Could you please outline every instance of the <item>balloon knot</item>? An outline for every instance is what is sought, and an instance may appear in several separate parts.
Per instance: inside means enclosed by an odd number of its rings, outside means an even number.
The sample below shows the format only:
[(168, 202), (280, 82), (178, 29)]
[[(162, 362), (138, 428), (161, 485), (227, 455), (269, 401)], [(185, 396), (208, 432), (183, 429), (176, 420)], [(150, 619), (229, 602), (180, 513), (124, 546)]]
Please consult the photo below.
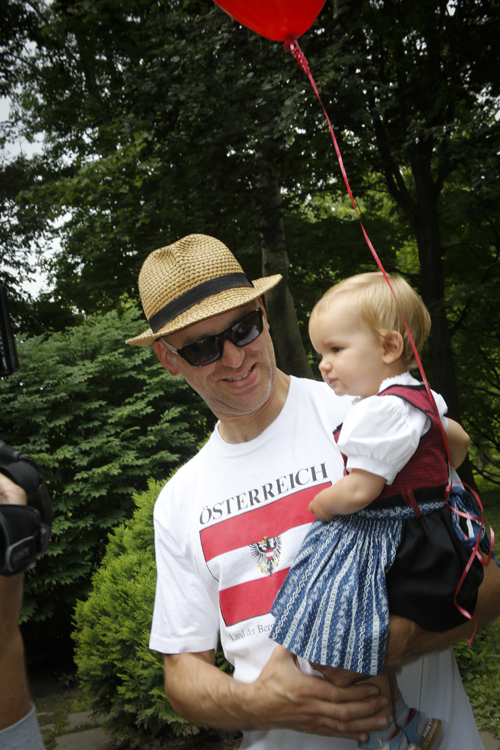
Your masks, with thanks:
[(286, 51), (290, 51), (297, 61), (305, 74), (307, 75), (311, 74), (307, 60), (298, 43), (296, 39), (292, 38), (288, 38), (284, 43), (283, 46)]

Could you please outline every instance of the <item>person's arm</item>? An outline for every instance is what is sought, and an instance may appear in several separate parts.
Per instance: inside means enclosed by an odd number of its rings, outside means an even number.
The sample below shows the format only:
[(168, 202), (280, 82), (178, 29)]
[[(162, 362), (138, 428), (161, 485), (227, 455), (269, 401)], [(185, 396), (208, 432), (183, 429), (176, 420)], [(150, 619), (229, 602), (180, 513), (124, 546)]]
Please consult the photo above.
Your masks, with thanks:
[[(10, 577), (0, 576), (0, 730), (13, 725), (28, 714), (30, 710), (30, 699), (24, 664), (24, 649), (22, 637), (18, 625), (18, 620), (22, 602), (23, 586), (23, 573)], [(27, 501), (24, 490), (0, 473), (0, 504), (12, 504), (25, 505)]]
[(7, 578), (0, 575), (0, 730), (10, 726), (14, 724), (28, 714), (30, 710), (30, 699), (24, 664), (24, 647), (22, 638), (18, 625), (18, 619), (22, 600), (23, 582), (23, 574)]
[(470, 441), (470, 437), (461, 426), (461, 425), (453, 420), (448, 419), (448, 424), (446, 432), (452, 466), (456, 469), (462, 464), (467, 454)]
[(320, 521), (329, 522), (337, 515), (350, 515), (366, 507), (380, 495), (386, 483), (386, 479), (373, 473), (358, 469), (353, 469), (350, 473), (331, 486), (318, 493), (309, 505), (309, 511), (315, 514)]
[[(473, 635), (474, 624), (469, 621), (448, 631), (440, 632), (434, 632), (426, 631), (414, 622), (398, 616), (391, 615), (389, 621), (389, 629), (385, 661), (387, 665), (392, 665), (409, 658), (445, 648)], [(484, 578), (478, 592), (478, 597), (474, 614), (479, 630), (485, 627), (500, 615), (500, 568), (493, 563), (484, 568)]]
[(378, 690), (374, 685), (362, 684), (343, 689), (337, 688), (322, 678), (303, 673), (290, 653), (278, 645), (256, 682), (247, 684), (237, 681), (214, 666), (214, 652), (165, 655), (165, 691), (174, 709), (187, 720), (202, 725), (225, 730), (266, 730), (282, 728), (314, 734), (365, 740), (367, 731), (387, 726), (385, 718), (373, 716), (387, 704), (387, 699), (378, 696)]

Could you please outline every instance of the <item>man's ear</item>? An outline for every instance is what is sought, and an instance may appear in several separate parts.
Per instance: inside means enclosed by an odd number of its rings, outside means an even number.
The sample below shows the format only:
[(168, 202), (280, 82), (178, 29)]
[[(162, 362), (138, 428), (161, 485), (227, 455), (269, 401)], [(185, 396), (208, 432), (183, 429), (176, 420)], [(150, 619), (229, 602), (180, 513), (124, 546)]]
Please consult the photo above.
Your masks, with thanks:
[(270, 329), (270, 325), (267, 316), (266, 310), (265, 310), (263, 302), (262, 297), (258, 297), (257, 300), (262, 310), (265, 328), (268, 330)]
[(160, 339), (156, 339), (153, 343), (152, 346), (159, 360), (162, 365), (171, 375), (175, 377), (180, 375), (180, 371), (176, 365), (173, 359), (173, 353), (167, 350)]
[(403, 356), (404, 350), (404, 341), (402, 336), (397, 330), (393, 330), (384, 338), (383, 345), (383, 361), (387, 364), (391, 364), (396, 362)]

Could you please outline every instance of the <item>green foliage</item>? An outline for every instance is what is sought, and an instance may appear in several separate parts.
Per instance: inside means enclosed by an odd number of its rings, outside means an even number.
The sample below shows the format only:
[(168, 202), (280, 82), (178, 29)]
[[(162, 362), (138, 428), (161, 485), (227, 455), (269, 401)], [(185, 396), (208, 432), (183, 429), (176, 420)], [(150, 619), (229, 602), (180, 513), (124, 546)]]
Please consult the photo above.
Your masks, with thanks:
[(108, 724), (116, 739), (127, 740), (130, 746), (136, 746), (142, 737), (152, 738), (170, 734), (187, 735), (200, 731), (173, 712), (165, 695), (163, 685), (163, 659), (161, 654), (150, 650), (148, 646), (154, 601), (156, 574), (154, 555), (153, 514), (154, 503), (164, 483), (151, 480), (147, 491), (134, 497), (137, 508), (131, 520), (113, 530), (101, 567), (93, 578), (93, 590), (88, 600), (78, 602), (75, 615), (76, 661), (81, 682), (90, 697), (93, 713), (111, 713)]
[[(286, 273), (304, 344), (308, 347), (307, 316), (316, 295), (335, 279), (374, 265), (349, 203), (321, 108), (299, 65), (280, 46), (237, 25), (210, 0), (188, 0), (182, 3), (81, 0), (69, 3), (34, 0), (29, 4), (11, 1), (0, 40), (0, 70), (5, 69), (4, 89), (13, 99), (17, 120), (4, 127), (6, 138), (45, 136), (43, 157), (6, 164), (0, 202), (3, 223), (4, 277), (14, 282), (13, 268), (27, 270), (26, 250), (57, 221), (59, 246), (50, 262), (55, 289), (52, 300), (44, 293), (31, 310), (38, 324), (62, 328), (76, 309), (88, 313), (113, 308), (124, 292), (134, 296), (137, 272), (147, 252), (194, 230), (218, 236), (234, 250), (252, 278), (262, 275), (262, 237), (275, 258), (264, 271)], [(349, 4), (328, 3), (301, 42), (338, 139), (349, 178), (367, 230), (387, 270), (401, 271), (423, 296), (433, 315), (433, 328), (424, 363), (432, 385), (446, 397), (451, 416), (463, 421), (472, 438), (471, 455), (475, 471), (488, 482), (500, 484), (500, 389), (499, 342), (500, 228), (498, 215), (500, 130), (498, 84), (500, 13), (499, 2), (468, 0), (453, 4), (424, 0), (416, 4), (398, 0), (350, 0)], [(290, 327), (284, 303), (270, 317), (276, 343)]]
[(38, 266), (33, 262), (35, 257), (40, 262), (42, 250), (40, 239), (43, 233), (48, 240), (50, 232), (43, 212), (39, 213), (36, 206), (26, 197), (21, 197), (22, 192), (30, 189), (36, 179), (41, 177), (45, 171), (42, 164), (36, 160), (30, 161), (23, 155), (19, 155), (15, 160), (8, 162), (0, 154), (0, 214), (2, 218), (0, 225), (0, 283), (4, 284), (9, 292), (9, 307), (12, 319), (17, 327), (24, 326), (24, 330), (35, 330), (37, 326), (36, 320), (23, 299), (23, 283), (35, 280)]
[(110, 530), (130, 516), (133, 508), (132, 493), (145, 489), (148, 477), (161, 477), (193, 455), (206, 430), (205, 419), (198, 410), (198, 401), (182, 379), (174, 379), (161, 367), (151, 349), (125, 345), (124, 340), (144, 329), (142, 315), (133, 307), (120, 314), (116, 311), (91, 317), (64, 332), (23, 340), (19, 344), (20, 373), (0, 382), (0, 434), (5, 441), (36, 460), (44, 470), (54, 509), (52, 540), (47, 553), (40, 558), (35, 569), (26, 576), (23, 619), (69, 618), (75, 599), (87, 595), (92, 574), (98, 568)]
[(478, 727), (492, 732), (500, 740), (500, 621), (497, 621), (478, 634), (470, 646), (464, 641), (456, 645), (454, 649), (464, 686), (472, 706)]
[[(475, 718), (479, 728), (491, 731), (500, 740), (500, 620), (498, 620), (477, 634), (470, 647), (465, 640), (453, 646), (455, 654), (464, 686), (474, 711)], [(484, 517), (495, 530), (495, 553), (500, 556), (500, 504), (497, 491), (493, 499), (492, 493), (481, 493), (484, 506)], [(495, 564), (492, 560), (491, 565)]]
[(61, 246), (52, 266), (57, 295), (88, 312), (114, 305), (118, 294), (135, 292), (136, 276), (146, 252), (196, 230), (212, 233), (249, 255), (248, 272), (259, 276), (261, 264), (258, 205), (262, 190), (256, 185), (265, 161), (257, 146), (267, 139), (275, 151), (283, 146), (285, 132), (292, 139), (296, 110), (283, 104), (291, 94), (287, 81), (292, 70), (295, 87), (302, 75), (292, 59), (282, 67), (283, 51), (279, 45), (262, 46), (257, 35), (250, 35), (208, 0), (166, 5), (147, 0), (141, 3), (76, 2), (68, 4), (37, 1), (39, 32), (30, 62), (16, 69), (18, 88), (11, 91), (20, 113), (31, 113), (22, 125), (28, 134), (46, 133), (45, 159), (54, 169), (53, 176), (42, 175), (26, 193), (34, 205), (44, 205), (48, 217), (59, 217)]
[[(307, 202), (304, 208), (308, 217), (307, 221), (298, 213), (289, 213), (284, 221), (288, 242), (288, 253), (290, 260), (289, 283), (293, 295), (304, 346), (314, 364), (313, 371), (318, 378), (317, 359), (308, 336), (308, 320), (312, 308), (329, 287), (352, 274), (377, 270), (375, 262), (363, 242), (359, 222), (343, 201), (334, 202), (327, 196), (321, 196)], [(397, 223), (391, 215), (390, 206), (375, 196), (367, 196), (370, 209), (370, 234), (375, 246), (384, 248), (384, 265), (387, 271), (402, 270), (402, 264), (397, 262), (396, 251), (402, 242), (401, 231)], [(409, 279), (410, 283), (415, 283), (415, 279)]]

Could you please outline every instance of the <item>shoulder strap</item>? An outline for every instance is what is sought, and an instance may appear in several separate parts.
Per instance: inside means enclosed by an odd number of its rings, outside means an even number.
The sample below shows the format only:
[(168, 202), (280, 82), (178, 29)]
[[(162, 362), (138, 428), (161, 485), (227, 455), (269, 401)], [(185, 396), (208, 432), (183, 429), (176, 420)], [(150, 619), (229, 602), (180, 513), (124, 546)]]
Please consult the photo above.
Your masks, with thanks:
[(392, 385), (382, 391), (377, 395), (381, 396), (394, 395), (409, 403), (427, 416), (433, 421), (437, 418), (435, 411), (430, 401), (424, 384), (420, 384), (415, 386), (409, 385)]

